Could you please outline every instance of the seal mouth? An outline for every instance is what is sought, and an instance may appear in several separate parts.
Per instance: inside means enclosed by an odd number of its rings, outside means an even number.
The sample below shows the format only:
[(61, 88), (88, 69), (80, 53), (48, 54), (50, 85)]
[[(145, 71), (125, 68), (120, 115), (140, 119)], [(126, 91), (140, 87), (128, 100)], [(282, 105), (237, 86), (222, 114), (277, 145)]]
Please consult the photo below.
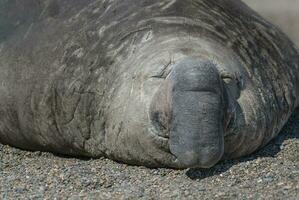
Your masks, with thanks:
[(224, 136), (228, 135), (228, 134), (233, 128), (236, 121), (236, 110), (234, 107), (234, 110), (230, 113), (228, 114), (228, 118), (225, 128)]
[(169, 137), (164, 137), (155, 132), (156, 133), (152, 133), (152, 130), (150, 134), (152, 138), (154, 143), (158, 146), (158, 148), (162, 149), (164, 152), (171, 153), (169, 146)]
[(170, 144), (169, 146), (170, 140), (170, 139), (168, 136), (164, 137), (157, 133), (157, 130), (152, 130), (156, 128), (152, 127), (149, 133), (152, 143), (155, 147), (156, 148), (158, 148), (162, 156), (163, 156), (163, 159), (159, 158), (154, 158), (155, 162), (158, 163), (157, 167), (161, 167), (162, 166), (167, 168), (180, 169), (184, 169), (188, 167), (186, 167), (181, 165), (178, 161), (178, 160), (177, 156), (173, 154), (170, 150)]
[(231, 131), (235, 125), (237, 116), (237, 110), (236, 99), (231, 96), (230, 93), (229, 89), (225, 87), (224, 90), (224, 99), (226, 107), (225, 110), (226, 110), (225, 114), (224, 123), (224, 136), (228, 135)]

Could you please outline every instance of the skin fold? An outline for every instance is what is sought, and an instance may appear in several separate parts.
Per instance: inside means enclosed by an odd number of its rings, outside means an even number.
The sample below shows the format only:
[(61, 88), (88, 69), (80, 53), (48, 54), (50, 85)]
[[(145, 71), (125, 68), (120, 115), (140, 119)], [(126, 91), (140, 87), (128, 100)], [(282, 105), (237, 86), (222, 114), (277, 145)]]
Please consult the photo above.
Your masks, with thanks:
[(106, 157), (129, 164), (153, 167), (188, 168), (198, 167), (207, 168), (212, 166), (222, 159), (234, 158), (247, 155), (262, 147), (277, 135), (299, 103), (299, 54), (293, 43), (278, 29), (266, 21), (240, 1), (234, 0), (165, 0), (161, 1), (133, 0), (63, 0), (57, 1), (21, 0), (13, 0), (0, 12), (8, 19), (4, 22), (0, 20), (0, 27), (6, 27), (5, 31), (0, 32), (0, 143), (30, 150), (49, 151), (73, 156)]

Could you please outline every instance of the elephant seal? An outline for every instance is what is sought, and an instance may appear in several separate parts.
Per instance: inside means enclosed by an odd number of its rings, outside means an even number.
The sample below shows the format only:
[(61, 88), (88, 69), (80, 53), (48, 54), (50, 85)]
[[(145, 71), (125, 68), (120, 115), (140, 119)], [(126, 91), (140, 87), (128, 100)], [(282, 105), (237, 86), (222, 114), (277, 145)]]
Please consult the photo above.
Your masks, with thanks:
[(27, 150), (49, 151), (73, 156), (106, 157), (125, 163), (153, 167), (188, 168), (198, 167), (205, 168), (213, 166), (221, 159), (234, 158), (250, 154), (267, 143), (277, 135), (299, 103), (299, 62), (298, 51), (286, 35), (262, 18), (240, 1), (236, 0), (88, 0), (53, 0), (43, 1), (35, 0), (17, 1), (10, 1), (10, 16), (18, 9), (18, 16), (7, 18), (10, 27), (8, 32), (3, 32), (0, 49), (0, 142)]

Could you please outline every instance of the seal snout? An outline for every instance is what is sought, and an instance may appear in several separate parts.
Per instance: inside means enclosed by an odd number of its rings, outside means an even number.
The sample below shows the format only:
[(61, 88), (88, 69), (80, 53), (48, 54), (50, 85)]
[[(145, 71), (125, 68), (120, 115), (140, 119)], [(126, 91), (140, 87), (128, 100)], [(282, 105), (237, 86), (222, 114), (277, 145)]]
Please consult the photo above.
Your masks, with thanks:
[(159, 123), (160, 130), (164, 130), (164, 135), (169, 135), (169, 150), (177, 159), (175, 165), (179, 168), (191, 168), (196, 167), (207, 168), (213, 166), (222, 158), (224, 150), (224, 133), (223, 119), (224, 114), (223, 87), (222, 82), (215, 64), (209, 61), (204, 61), (196, 59), (185, 59), (174, 66), (172, 71), (167, 78), (164, 86), (162, 86), (156, 95), (151, 111), (155, 110), (157, 118), (156, 119)]

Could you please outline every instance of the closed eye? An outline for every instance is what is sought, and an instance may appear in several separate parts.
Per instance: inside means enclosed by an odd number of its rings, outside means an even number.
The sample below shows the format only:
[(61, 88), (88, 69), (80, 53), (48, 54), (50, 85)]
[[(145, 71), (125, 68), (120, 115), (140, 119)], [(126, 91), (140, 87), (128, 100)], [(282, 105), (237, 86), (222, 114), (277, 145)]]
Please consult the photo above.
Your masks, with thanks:
[(171, 72), (172, 68), (172, 64), (173, 64), (171, 60), (165, 65), (164, 65), (162, 69), (157, 75), (151, 76), (151, 78), (155, 78), (166, 79)]
[(228, 73), (225, 73), (221, 74), (221, 77), (224, 82), (226, 87), (229, 91), (232, 96), (236, 99), (238, 99), (240, 96), (241, 91), (243, 86), (242, 79), (242, 78), (239, 74), (235, 73), (235, 74)]

